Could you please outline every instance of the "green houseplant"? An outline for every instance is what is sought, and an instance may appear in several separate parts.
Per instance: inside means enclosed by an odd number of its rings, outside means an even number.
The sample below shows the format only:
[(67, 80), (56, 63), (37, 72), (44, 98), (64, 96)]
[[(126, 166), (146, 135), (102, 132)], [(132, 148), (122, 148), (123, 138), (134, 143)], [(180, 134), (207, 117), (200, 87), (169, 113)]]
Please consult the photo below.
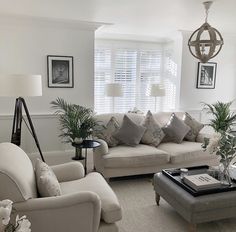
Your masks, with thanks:
[(216, 103), (210, 104), (204, 103), (204, 109), (207, 110), (207, 113), (213, 116), (209, 123), (207, 125), (213, 128), (216, 133), (210, 140), (206, 139), (203, 147), (211, 153), (215, 152), (220, 159), (220, 166), (221, 174), (223, 178), (223, 182), (227, 183), (227, 184), (231, 185), (231, 181), (229, 173), (229, 168), (232, 161), (236, 155), (236, 138), (231, 132), (236, 120), (236, 114), (230, 112), (230, 106), (232, 105), (232, 101), (225, 103), (217, 101)]
[(64, 99), (60, 98), (55, 99), (57, 100), (51, 102), (52, 106), (52, 108), (56, 110), (54, 114), (58, 116), (61, 127), (62, 128), (60, 128), (62, 132), (59, 136), (65, 139), (63, 140), (68, 143), (72, 142), (79, 143), (81, 142), (92, 135), (94, 127), (98, 124), (94, 116), (93, 110), (79, 105), (67, 103)]
[(236, 118), (236, 114), (230, 112), (230, 106), (231, 106), (233, 102), (231, 101), (226, 103), (218, 101), (216, 103), (212, 104), (202, 103), (204, 104), (204, 108), (203, 109), (207, 111), (207, 113), (212, 115), (213, 117), (207, 125), (213, 128), (214, 130), (215, 131), (220, 133), (229, 132), (231, 131), (233, 125), (235, 125)]

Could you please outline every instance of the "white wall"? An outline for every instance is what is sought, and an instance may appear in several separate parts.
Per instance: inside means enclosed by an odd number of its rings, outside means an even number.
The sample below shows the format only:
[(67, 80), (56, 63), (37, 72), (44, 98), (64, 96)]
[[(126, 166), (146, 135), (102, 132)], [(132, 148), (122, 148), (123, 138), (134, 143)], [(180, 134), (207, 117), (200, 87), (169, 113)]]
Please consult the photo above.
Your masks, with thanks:
[[(0, 16), (0, 74), (42, 74), (43, 84), (43, 97), (26, 98), (27, 104), (35, 125), (37, 134), (43, 151), (63, 151), (67, 149), (71, 149), (71, 146), (66, 146), (61, 143), (58, 137), (58, 120), (53, 116), (50, 107), (50, 102), (58, 97), (62, 97), (68, 101), (88, 107), (93, 107), (94, 101), (94, 31), (100, 25), (84, 22), (58, 21), (39, 18), (31, 18)], [(74, 57), (74, 88), (70, 89), (54, 88), (47, 88), (47, 55), (68, 55)], [(14, 108), (14, 98), (6, 98), (0, 97), (0, 142), (9, 141), (12, 125), (12, 116)], [(23, 149), (30, 153), (37, 150), (27, 130), (23, 128), (22, 145)]]
[[(217, 101), (230, 101), (236, 98), (236, 36), (230, 35), (226, 35), (222, 34), (224, 40), (224, 44), (220, 53), (213, 59), (209, 62), (217, 62), (216, 83), (215, 89), (196, 89), (197, 74), (198, 60), (193, 57), (190, 53), (187, 44), (191, 33), (187, 32), (183, 32), (182, 60), (181, 82), (180, 91), (180, 109), (186, 110), (193, 109), (191, 110), (201, 109), (202, 107), (200, 103), (201, 102), (213, 103)], [(236, 102), (234, 102), (233, 108), (236, 108)]]

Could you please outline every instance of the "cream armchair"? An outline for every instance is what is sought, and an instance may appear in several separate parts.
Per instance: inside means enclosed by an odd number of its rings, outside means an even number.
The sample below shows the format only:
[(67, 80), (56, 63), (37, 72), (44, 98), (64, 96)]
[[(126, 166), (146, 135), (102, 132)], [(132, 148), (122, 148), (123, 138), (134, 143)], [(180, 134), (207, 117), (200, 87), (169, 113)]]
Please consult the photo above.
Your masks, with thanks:
[(79, 162), (75, 162), (54, 166), (52, 168), (57, 177), (61, 187), (62, 192), (62, 196), (41, 198), (38, 197), (34, 170), (31, 161), (23, 150), (15, 145), (10, 143), (0, 143), (0, 200), (7, 199), (11, 199), (14, 203), (14, 207), (19, 215), (26, 215), (32, 224), (32, 231), (37, 232), (47, 231), (54, 232), (98, 232), (117, 232), (118, 228), (116, 224), (121, 218), (121, 208), (116, 196), (104, 179), (99, 173), (91, 173), (84, 177), (84, 168)]

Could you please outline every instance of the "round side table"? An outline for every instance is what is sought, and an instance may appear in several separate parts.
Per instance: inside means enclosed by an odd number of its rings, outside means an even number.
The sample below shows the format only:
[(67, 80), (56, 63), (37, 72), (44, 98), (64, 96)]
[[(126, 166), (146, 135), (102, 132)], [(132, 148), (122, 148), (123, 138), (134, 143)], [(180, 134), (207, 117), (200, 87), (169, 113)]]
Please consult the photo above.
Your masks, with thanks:
[[(94, 140), (83, 140), (83, 142), (79, 144), (73, 142), (72, 145), (74, 148), (75, 146), (75, 156), (71, 158), (74, 160), (85, 160), (84, 164), (85, 174), (87, 173), (87, 149), (95, 148), (100, 146), (101, 144), (98, 142)], [(85, 149), (85, 156), (82, 155), (82, 149)]]

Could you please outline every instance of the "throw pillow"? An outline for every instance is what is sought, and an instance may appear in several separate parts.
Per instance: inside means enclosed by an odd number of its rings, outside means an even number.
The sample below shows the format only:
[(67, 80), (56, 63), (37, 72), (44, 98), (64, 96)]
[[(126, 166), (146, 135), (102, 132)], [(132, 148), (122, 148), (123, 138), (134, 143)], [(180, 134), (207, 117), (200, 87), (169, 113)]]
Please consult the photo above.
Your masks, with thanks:
[(151, 112), (149, 111), (148, 111), (143, 123), (142, 124), (146, 129), (145, 133), (144, 133), (142, 138), (141, 141), (142, 143), (150, 145), (157, 147), (160, 143), (164, 137), (165, 135), (163, 131), (156, 121), (155, 120)]
[(124, 115), (123, 121), (121, 127), (118, 132), (113, 136), (122, 143), (127, 145), (130, 146), (135, 146), (139, 144), (144, 133), (146, 129), (146, 128), (133, 122), (127, 115)]
[(119, 131), (120, 126), (115, 117), (111, 117), (111, 118), (105, 127), (104, 125), (103, 128), (96, 131), (95, 135), (99, 138), (105, 140), (109, 147), (114, 147), (118, 145), (118, 141), (113, 135)]
[(36, 179), (38, 190), (39, 193), (41, 197), (45, 197), (60, 196), (61, 194), (61, 190), (60, 185), (57, 179), (57, 178), (51, 168), (45, 163), (39, 159), (37, 159), (36, 165), (35, 167)]
[(197, 136), (199, 132), (204, 126), (205, 125), (199, 122), (193, 118), (186, 112), (185, 113), (183, 117), (183, 122), (190, 127), (190, 130), (185, 137), (186, 140), (191, 141), (195, 141)]
[(168, 123), (162, 128), (164, 132), (166, 135), (164, 139), (165, 142), (170, 142), (181, 143), (186, 135), (190, 130), (190, 127), (187, 125), (173, 113), (172, 114)]

